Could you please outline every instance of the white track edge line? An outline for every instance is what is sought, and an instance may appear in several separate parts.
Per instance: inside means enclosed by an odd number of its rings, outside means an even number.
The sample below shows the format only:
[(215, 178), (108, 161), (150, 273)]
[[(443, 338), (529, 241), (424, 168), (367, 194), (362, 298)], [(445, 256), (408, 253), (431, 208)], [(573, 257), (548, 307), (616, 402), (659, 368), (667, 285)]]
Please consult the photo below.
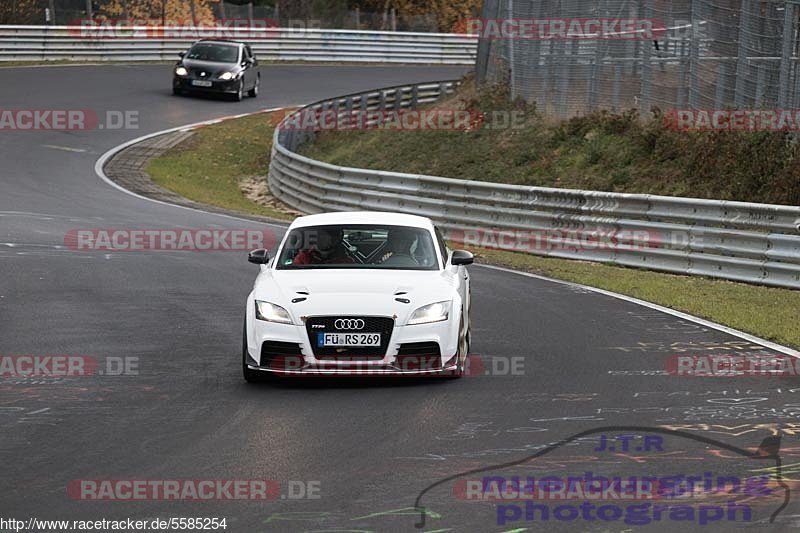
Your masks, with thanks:
[(800, 352), (794, 349), (718, 323), (640, 299), (606, 290), (577, 283), (552, 278), (527, 272), (482, 263), (475, 266), (503, 272), (512, 273), (537, 279), (583, 289), (649, 308), (737, 337), (763, 346), (767, 348), (800, 359)]
[(197, 208), (175, 204), (141, 195), (125, 188), (110, 179), (105, 173), (103, 167), (114, 155), (131, 146), (152, 138), (179, 131), (190, 131), (196, 128), (228, 120), (264, 113), (274, 112), (298, 106), (285, 106), (217, 118), (167, 129), (136, 138), (114, 147), (103, 153), (95, 163), (94, 168), (96, 175), (107, 184), (120, 191), (136, 198), (163, 205), (184, 209), (250, 223), (259, 223), (276, 227), (285, 227), (289, 224), (273, 223), (244, 218), (222, 213), (217, 213)]

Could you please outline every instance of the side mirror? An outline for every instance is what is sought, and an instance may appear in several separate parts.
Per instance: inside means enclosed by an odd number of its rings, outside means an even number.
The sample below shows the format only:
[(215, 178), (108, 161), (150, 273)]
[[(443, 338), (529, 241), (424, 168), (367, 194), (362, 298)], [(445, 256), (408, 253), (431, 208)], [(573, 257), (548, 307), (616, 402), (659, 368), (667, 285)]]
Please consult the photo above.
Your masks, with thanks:
[(182, 51), (178, 53), (179, 57), (182, 58), (186, 55), (186, 51)]
[(467, 251), (461, 250), (453, 250), (451, 257), (451, 264), (456, 266), (463, 265), (468, 265), (473, 264), (474, 260), (473, 254)]
[(269, 255), (267, 249), (258, 249), (251, 251), (248, 255), (248, 261), (255, 264), (264, 265), (269, 262)]

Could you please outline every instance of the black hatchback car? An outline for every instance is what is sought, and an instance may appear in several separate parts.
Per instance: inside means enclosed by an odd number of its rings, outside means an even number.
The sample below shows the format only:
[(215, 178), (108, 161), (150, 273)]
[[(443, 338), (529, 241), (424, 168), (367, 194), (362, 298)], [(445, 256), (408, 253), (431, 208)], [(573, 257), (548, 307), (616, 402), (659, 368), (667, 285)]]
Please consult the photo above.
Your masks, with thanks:
[(177, 95), (193, 92), (215, 93), (228, 95), (238, 101), (242, 100), (245, 93), (254, 98), (259, 93), (260, 75), (257, 61), (249, 45), (240, 42), (219, 40), (201, 40), (193, 44), (189, 50), (180, 54), (181, 60), (175, 64), (173, 80), (173, 93)]

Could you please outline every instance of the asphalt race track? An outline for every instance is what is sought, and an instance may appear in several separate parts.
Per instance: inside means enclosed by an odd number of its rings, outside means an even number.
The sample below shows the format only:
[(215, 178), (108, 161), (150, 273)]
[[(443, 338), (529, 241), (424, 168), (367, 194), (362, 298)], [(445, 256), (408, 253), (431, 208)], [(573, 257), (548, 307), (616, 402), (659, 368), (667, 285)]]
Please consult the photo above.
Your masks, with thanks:
[[(573, 286), (474, 265), (471, 376), (458, 380), (294, 380), (250, 386), (242, 380), (240, 343), (244, 301), (257, 271), (242, 252), (99, 252), (70, 250), (63, 242), (69, 230), (100, 228), (265, 228), (257, 223), (140, 200), (108, 185), (94, 174), (94, 163), (107, 150), (141, 135), (203, 120), (400, 83), (459, 77), (460, 68), (428, 67), (263, 66), (262, 96), (238, 104), (214, 99), (173, 97), (170, 93), (170, 67), (150, 65), (0, 69), (0, 100), (4, 109), (77, 109), (138, 111), (139, 129), (75, 131), (0, 131), (0, 355), (86, 355), (99, 361), (93, 376), (34, 379), (0, 376), (0, 517), (76, 520), (226, 517), (227, 531), (416, 531), (421, 518), (414, 505), (426, 510), (424, 531), (563, 531), (795, 529), (800, 523), (800, 506), (789, 497), (800, 463), (800, 380), (774, 377), (678, 377), (665, 373), (666, 361), (674, 355), (777, 354), (756, 343), (646, 307)], [(762, 492), (697, 496), (692, 505), (735, 500), (752, 511), (750, 522), (730, 521), (728, 512), (701, 528), (699, 511), (690, 519), (664, 514), (649, 525), (614, 522), (614, 500), (601, 517), (550, 516), (549, 523), (527, 515), (527, 502), (471, 502), (462, 499), (464, 483), (485, 477), (587, 476), (592, 475), (751, 477), (782, 473), (782, 483)], [(82, 480), (272, 480), (279, 488), (269, 500), (89, 501), (70, 489)], [(114, 361), (136, 361), (127, 375), (110, 375)], [(625, 452), (615, 435), (639, 435)], [(760, 459), (751, 454), (768, 438)], [(577, 440), (560, 441), (585, 431)]]

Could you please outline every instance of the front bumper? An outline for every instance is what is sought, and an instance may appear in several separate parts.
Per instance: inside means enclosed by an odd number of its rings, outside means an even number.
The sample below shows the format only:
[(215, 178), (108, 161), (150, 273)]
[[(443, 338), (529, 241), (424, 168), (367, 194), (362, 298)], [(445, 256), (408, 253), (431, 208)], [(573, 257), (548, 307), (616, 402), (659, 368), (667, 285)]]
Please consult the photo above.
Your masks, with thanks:
[(358, 376), (435, 376), (439, 377), (456, 376), (458, 372), (458, 366), (454, 364), (438, 369), (405, 370), (392, 367), (388, 367), (380, 368), (373, 366), (361, 368), (338, 368), (307, 366), (296, 370), (284, 369), (279, 369), (248, 364), (249, 370), (255, 370), (270, 374), (289, 376), (328, 376), (332, 375), (357, 377)]
[[(377, 353), (367, 356), (361, 354), (352, 356), (345, 354), (333, 357), (316, 353), (309, 339), (309, 334), (305, 326), (273, 323), (256, 319), (248, 307), (247, 328), (247, 365), (250, 369), (274, 374), (287, 375), (325, 376), (332, 375), (371, 376), (393, 375), (398, 376), (442, 376), (455, 375), (458, 370), (458, 362), (455, 355), (458, 350), (458, 321), (451, 316), (450, 320), (427, 324), (393, 327), (385, 353)], [(417, 355), (410, 351), (413, 346), (437, 346), (436, 352), (423, 350)], [(286, 352), (284, 357), (279, 350)]]
[[(214, 93), (234, 94), (238, 92), (238, 88), (240, 83), (240, 79), (235, 79), (226, 81), (210, 79), (205, 79), (199, 80), (196, 78), (173, 76), (173, 88), (186, 91), (192, 91)], [(193, 81), (200, 81), (211, 82), (212, 86), (208, 87), (191, 85)]]

